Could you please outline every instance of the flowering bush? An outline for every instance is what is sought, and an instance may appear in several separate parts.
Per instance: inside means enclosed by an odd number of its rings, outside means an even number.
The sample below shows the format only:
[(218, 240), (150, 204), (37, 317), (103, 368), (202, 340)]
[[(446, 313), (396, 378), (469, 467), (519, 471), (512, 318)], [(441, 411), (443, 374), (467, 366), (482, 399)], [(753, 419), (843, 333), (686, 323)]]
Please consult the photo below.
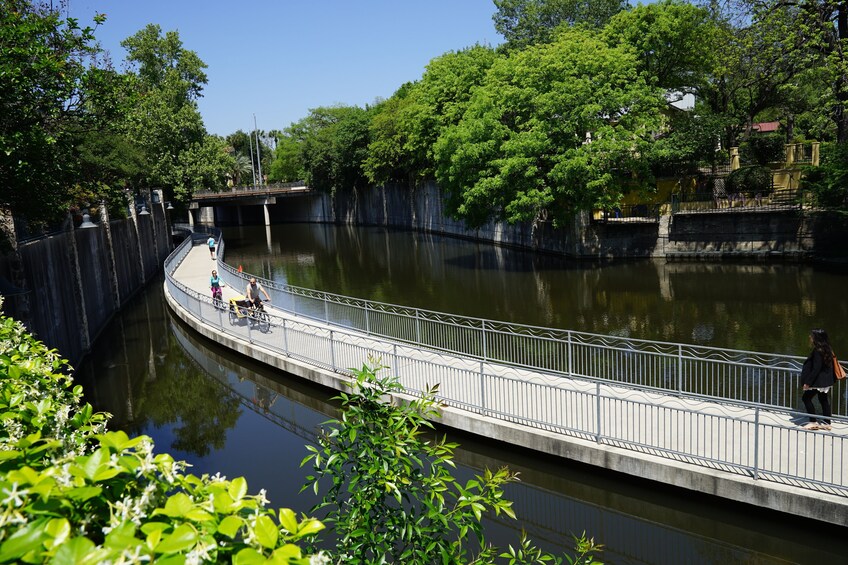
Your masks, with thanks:
[(186, 465), (167, 454), (153, 454), (154, 443), (146, 436), (130, 438), (123, 432), (106, 432), (107, 415), (81, 402), (82, 389), (72, 384), (67, 363), (27, 333), (19, 323), (0, 316), (0, 562), (73, 564), (126, 563), (191, 563), (228, 561), (241, 565), (265, 563), (311, 565), (329, 562), (321, 553), (307, 557), (296, 543), (314, 535), (324, 527), (319, 521), (306, 517), (297, 518), (291, 509), (267, 510), (264, 491), (250, 495), (244, 478), (229, 480), (219, 476), (185, 474)]

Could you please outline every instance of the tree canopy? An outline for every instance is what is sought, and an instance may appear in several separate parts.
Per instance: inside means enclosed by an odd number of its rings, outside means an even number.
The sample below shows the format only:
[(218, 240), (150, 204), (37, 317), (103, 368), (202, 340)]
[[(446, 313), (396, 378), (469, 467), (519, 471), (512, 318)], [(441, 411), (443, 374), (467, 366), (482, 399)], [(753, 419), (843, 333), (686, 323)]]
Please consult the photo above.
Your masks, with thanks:
[(579, 29), (562, 32), (554, 42), (525, 49), (495, 62), (481, 87), (474, 92), (467, 111), (457, 125), (448, 127), (436, 143), (437, 179), (447, 193), (448, 210), (474, 227), (494, 218), (510, 222), (538, 220), (548, 215), (557, 223), (567, 220), (570, 212), (579, 207), (608, 206), (616, 202), (625, 188), (634, 182), (631, 173), (637, 167), (638, 156), (646, 150), (652, 133), (660, 128), (662, 121), (660, 110), (665, 104), (662, 90), (650, 85), (638, 73), (636, 57), (626, 48), (610, 47), (598, 38)]

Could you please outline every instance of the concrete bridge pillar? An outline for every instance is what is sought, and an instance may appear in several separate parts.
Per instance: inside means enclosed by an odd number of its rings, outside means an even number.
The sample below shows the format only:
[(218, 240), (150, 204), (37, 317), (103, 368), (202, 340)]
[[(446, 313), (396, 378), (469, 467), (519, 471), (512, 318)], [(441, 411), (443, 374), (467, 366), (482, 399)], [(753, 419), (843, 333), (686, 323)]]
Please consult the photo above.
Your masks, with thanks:
[(194, 217), (193, 210), (189, 208), (188, 213), (188, 220), (189, 226), (193, 228), (195, 223), (194, 221)]
[(270, 226), (270, 222), (269, 205), (266, 201), (263, 205), (264, 216), (265, 224), (266, 226)]
[(200, 207), (199, 219), (201, 223), (209, 225), (215, 225), (215, 216), (214, 207), (210, 206)]
[(242, 208), (242, 206), (237, 206), (237, 218), (238, 224), (239, 226), (243, 225)]

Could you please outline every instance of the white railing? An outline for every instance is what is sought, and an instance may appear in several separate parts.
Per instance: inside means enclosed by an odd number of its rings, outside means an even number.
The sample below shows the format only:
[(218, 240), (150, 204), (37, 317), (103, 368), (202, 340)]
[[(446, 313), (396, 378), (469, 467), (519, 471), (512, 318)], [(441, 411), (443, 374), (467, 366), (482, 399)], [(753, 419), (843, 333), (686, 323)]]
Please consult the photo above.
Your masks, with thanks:
[[(738, 400), (703, 402), (652, 392), (651, 388), (608, 379), (610, 360), (627, 360), (628, 352), (663, 360), (671, 357), (677, 360), (675, 376), (686, 376), (681, 368), (699, 364), (679, 347), (675, 356), (658, 347), (622, 351), (616, 358), (602, 342), (585, 343), (572, 336), (564, 345), (562, 362), (581, 368), (568, 379), (549, 371), (529, 371), (521, 364), (505, 364), (492, 355), (492, 342), (477, 343), (483, 350), (476, 356), (458, 356), (453, 352), (401, 341), (312, 321), (271, 316), (271, 325), (262, 330), (243, 320), (230, 321), (229, 312), (215, 307), (210, 299), (175, 280), (173, 273), (192, 246), (188, 239), (166, 260), (166, 283), (169, 294), (184, 310), (204, 324), (275, 353), (344, 375), (370, 358), (381, 359), (397, 375), (407, 394), (418, 394), (438, 382), (440, 402), (476, 414), (607, 445), (759, 479), (848, 496), (848, 465), (843, 456), (848, 438), (831, 432), (810, 432), (790, 423), (791, 419), (805, 417), (800, 412)], [(781, 375), (790, 369), (757, 365), (749, 360), (744, 364)], [(397, 318), (407, 323), (422, 311), (410, 309)], [(711, 360), (719, 367), (738, 363), (723, 357)], [(503, 330), (486, 327), (481, 336), (494, 336)], [(300, 305), (297, 292), (290, 292), (291, 307)], [(834, 417), (835, 426), (848, 425), (848, 418)], [(326, 298), (321, 302), (328, 309), (338, 303)], [(372, 302), (357, 311), (373, 313)], [(280, 295), (273, 295), (274, 306), (280, 306)], [(689, 382), (690, 378), (678, 378), (678, 382)], [(664, 360), (653, 366), (664, 367)], [(542, 341), (540, 336), (526, 337)]]
[[(456, 315), (366, 300), (287, 285), (257, 277), (270, 294), (275, 307), (295, 315), (374, 336), (416, 345), (437, 351), (570, 377), (591, 377), (677, 395), (771, 406), (793, 410), (802, 408), (800, 374), (803, 357), (609, 336), (561, 329), (539, 327)], [(223, 261), (225, 242), (219, 239), (218, 270), (225, 283), (235, 288), (245, 288), (247, 278), (255, 275), (240, 272)], [(848, 415), (848, 401), (834, 394), (831, 400), (834, 415)]]

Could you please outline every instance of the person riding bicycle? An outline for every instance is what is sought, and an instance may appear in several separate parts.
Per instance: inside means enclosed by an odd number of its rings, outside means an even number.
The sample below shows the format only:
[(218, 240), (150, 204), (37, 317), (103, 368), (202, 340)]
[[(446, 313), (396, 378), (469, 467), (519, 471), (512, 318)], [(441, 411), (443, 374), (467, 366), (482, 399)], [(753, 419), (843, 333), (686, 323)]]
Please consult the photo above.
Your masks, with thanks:
[(217, 271), (213, 269), (211, 273), (210, 282), (210, 286), (212, 293), (212, 297), (213, 301), (217, 299), (218, 301), (222, 300), (222, 292), (221, 287), (225, 285), (218, 276)]
[(260, 308), (262, 303), (259, 294), (260, 290), (263, 293), (267, 302), (271, 300), (269, 295), (262, 285), (256, 281), (255, 277), (251, 277), (247, 286), (245, 294), (247, 301), (251, 304), (253, 308)]

